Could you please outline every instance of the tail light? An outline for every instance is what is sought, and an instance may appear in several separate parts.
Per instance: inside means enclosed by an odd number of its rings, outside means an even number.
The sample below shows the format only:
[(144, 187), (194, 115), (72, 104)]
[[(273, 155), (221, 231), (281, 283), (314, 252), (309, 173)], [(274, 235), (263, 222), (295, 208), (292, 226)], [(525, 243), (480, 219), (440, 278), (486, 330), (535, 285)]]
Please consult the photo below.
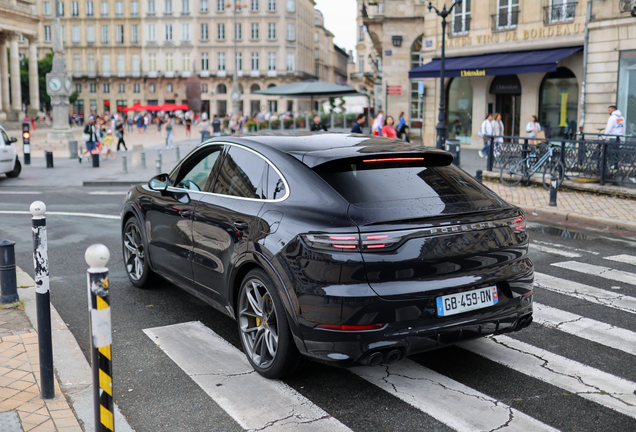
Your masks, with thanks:
[(519, 216), (515, 217), (509, 225), (513, 230), (513, 231), (518, 232), (524, 231), (526, 228), (526, 223), (524, 214)]
[(317, 328), (326, 330), (347, 331), (363, 331), (378, 330), (383, 328), (387, 325), (383, 323), (381, 324), (355, 325), (337, 325), (321, 324), (317, 326)]

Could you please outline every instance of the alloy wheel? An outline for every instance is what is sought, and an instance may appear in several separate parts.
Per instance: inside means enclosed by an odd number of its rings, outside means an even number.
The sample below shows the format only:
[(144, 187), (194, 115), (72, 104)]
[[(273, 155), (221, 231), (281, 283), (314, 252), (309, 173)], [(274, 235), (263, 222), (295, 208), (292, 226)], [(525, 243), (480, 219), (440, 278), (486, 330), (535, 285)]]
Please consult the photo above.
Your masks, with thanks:
[(125, 263), (128, 274), (135, 281), (139, 281), (143, 277), (144, 269), (145, 250), (142, 237), (138, 227), (135, 223), (129, 223), (125, 229), (123, 241), (124, 245)]
[(266, 285), (258, 279), (252, 278), (245, 282), (239, 303), (239, 321), (243, 346), (247, 349), (247, 354), (258, 367), (267, 369), (275, 359), (278, 350), (279, 330), (276, 306)]

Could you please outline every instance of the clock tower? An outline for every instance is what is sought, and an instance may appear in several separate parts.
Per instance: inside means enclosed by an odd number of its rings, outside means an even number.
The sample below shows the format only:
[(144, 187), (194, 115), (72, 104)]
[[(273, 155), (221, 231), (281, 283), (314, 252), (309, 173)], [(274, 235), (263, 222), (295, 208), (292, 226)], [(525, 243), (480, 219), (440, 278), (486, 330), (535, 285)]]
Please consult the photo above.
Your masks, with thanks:
[(46, 90), (51, 99), (53, 124), (52, 131), (48, 134), (48, 138), (54, 140), (62, 140), (73, 139), (73, 134), (69, 125), (68, 116), (69, 95), (71, 94), (72, 84), (71, 76), (66, 72), (60, 23), (58, 1), (55, 1), (55, 17), (53, 21), (53, 48), (54, 54), (52, 68), (51, 72), (46, 75)]

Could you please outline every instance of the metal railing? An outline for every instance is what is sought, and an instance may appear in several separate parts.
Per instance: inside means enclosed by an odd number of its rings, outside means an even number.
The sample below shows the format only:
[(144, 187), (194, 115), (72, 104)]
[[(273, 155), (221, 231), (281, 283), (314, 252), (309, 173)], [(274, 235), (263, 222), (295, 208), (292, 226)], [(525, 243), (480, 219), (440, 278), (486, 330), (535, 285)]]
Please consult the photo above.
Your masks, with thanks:
[[(599, 181), (602, 186), (607, 182), (623, 184), (636, 184), (636, 137), (632, 136), (624, 137), (613, 136), (608, 140), (604, 140), (602, 135), (596, 134), (580, 134), (578, 139), (570, 139), (554, 138), (540, 139), (525, 137), (511, 136), (497, 137), (503, 140), (489, 146), (487, 166), (488, 171), (501, 169), (505, 164), (512, 160), (521, 160), (524, 153), (535, 152), (539, 158), (550, 146), (558, 147), (559, 156), (565, 167), (565, 175), (567, 179), (584, 179), (588, 181)], [(487, 137), (489, 143), (493, 144), (493, 137)]]
[(513, 11), (503, 11), (497, 14), (491, 15), (492, 29), (493, 32), (505, 31), (516, 28), (517, 24), (518, 24), (519, 10)]
[(544, 25), (565, 22), (574, 20), (576, 12), (577, 2), (569, 2), (564, 4), (560, 5), (547, 6), (543, 8), (544, 13), (543, 20)]

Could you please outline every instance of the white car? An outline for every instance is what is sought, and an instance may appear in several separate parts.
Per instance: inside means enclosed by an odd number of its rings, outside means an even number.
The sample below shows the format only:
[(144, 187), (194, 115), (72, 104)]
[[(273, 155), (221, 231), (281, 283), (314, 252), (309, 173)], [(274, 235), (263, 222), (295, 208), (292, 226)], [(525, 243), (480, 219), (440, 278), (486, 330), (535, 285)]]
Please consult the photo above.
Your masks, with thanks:
[(0, 125), (0, 174), (4, 174), (8, 177), (13, 178), (18, 177), (21, 171), (21, 164), (18, 157), (18, 152), (16, 146), (13, 144), (18, 140), (13, 137), (9, 137), (5, 130)]

